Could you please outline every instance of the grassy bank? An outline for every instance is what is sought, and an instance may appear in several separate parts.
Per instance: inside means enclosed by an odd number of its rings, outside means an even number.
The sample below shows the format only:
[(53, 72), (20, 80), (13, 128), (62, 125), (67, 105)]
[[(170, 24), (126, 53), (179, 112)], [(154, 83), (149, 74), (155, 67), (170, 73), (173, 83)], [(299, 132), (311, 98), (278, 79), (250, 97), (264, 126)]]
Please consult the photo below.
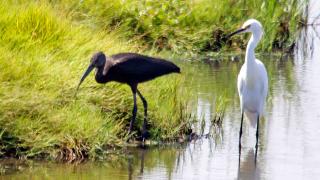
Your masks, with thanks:
[[(104, 153), (102, 149), (107, 147), (122, 146), (128, 137), (127, 130), (132, 108), (132, 96), (128, 86), (115, 83), (100, 85), (95, 83), (92, 74), (81, 88), (77, 98), (74, 98), (75, 88), (81, 75), (88, 64), (90, 56), (97, 51), (103, 51), (107, 54), (129, 51), (158, 56), (158, 50), (169, 50), (170, 53), (186, 54), (195, 54), (221, 50), (222, 46), (220, 41), (223, 35), (237, 28), (246, 18), (253, 17), (259, 19), (265, 26), (266, 37), (259, 48), (266, 50), (275, 48), (284, 49), (291, 46), (294, 32), (299, 23), (293, 20), (299, 16), (296, 0), (280, 1), (255, 1), (251, 0), (229, 1), (207, 0), (181, 1), (165, 0), (155, 1), (89, 0), (81, 1), (63, 0), (51, 1), (47, 0), (31, 2), (24, 0), (17, 1), (0, 1), (0, 108), (0, 156), (39, 157), (57, 158), (71, 160), (75, 158), (97, 157)], [(181, 96), (183, 89), (178, 87), (184, 79), (183, 75), (170, 75), (142, 85), (139, 88), (149, 102), (149, 117), (151, 140), (170, 140), (182, 135), (188, 130), (190, 117), (188, 113), (185, 96)], [(229, 42), (229, 48), (239, 44), (242, 48), (245, 40), (239, 35)], [(142, 120), (142, 103), (138, 100), (139, 110), (136, 135), (138, 135)], [(281, 41), (283, 45), (276, 45)]]
[[(85, 82), (76, 99), (74, 98), (75, 88), (81, 75), (86, 67), (93, 52), (101, 50), (109, 54), (126, 51), (139, 51), (135, 41), (124, 40), (118, 30), (108, 31), (99, 28), (89, 27), (90, 23), (73, 20), (64, 12), (45, 1), (31, 3), (27, 1), (14, 2), (0, 1), (0, 68), (0, 156), (37, 157), (41, 156), (45, 157), (67, 159), (91, 157), (92, 158), (101, 154), (104, 147), (122, 145), (127, 137), (127, 126), (131, 116), (132, 102), (132, 96), (128, 86), (115, 83), (111, 83), (105, 86), (96, 84), (92, 76)], [(187, 129), (185, 108), (183, 102), (177, 96), (179, 92), (178, 85), (182, 78), (174, 74), (140, 86), (140, 89), (148, 100), (150, 108), (149, 112), (152, 139), (170, 139), (178, 136)], [(138, 100), (139, 110), (137, 129), (141, 127), (142, 115), (142, 103)]]
[(159, 50), (169, 50), (176, 53), (196, 54), (215, 51), (216, 52), (234, 47), (239, 47), (244, 48), (248, 37), (241, 36), (234, 37), (224, 49), (222, 40), (225, 35), (240, 27), (245, 20), (251, 18), (255, 18), (262, 22), (264, 27), (265, 35), (259, 47), (261, 51), (280, 50), (288, 51), (294, 46), (295, 34), (303, 21), (301, 7), (308, 1), (288, 0), (271, 0), (267, 1), (263, 0), (240, 0), (236, 1), (224, 0), (197, 0), (187, 1), (165, 0), (153, 1), (145, 0), (141, 1), (131, 0), (93, 0), (81, 1), (61, 0), (63, 6), (60, 6), (64, 11), (69, 13), (73, 18), (84, 22), (91, 21), (97, 28), (112, 29), (121, 29), (124, 35), (130, 38), (138, 39), (143, 48)]

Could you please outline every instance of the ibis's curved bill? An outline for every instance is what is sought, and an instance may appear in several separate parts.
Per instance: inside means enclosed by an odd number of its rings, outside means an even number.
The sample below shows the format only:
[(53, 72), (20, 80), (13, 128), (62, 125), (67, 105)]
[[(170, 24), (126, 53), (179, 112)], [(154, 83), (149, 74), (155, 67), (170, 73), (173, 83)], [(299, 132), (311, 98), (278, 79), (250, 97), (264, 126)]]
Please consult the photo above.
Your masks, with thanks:
[(90, 64), (85, 72), (82, 76), (76, 90), (76, 94), (77, 92), (78, 91), (80, 86), (84, 80), (90, 73), (94, 68), (94, 65), (92, 64)]

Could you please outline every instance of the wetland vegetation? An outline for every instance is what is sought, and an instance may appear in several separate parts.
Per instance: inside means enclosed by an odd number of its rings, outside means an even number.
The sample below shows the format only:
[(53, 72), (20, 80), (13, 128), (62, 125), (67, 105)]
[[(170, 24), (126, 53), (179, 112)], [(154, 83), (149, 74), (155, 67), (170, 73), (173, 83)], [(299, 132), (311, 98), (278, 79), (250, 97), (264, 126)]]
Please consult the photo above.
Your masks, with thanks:
[[(90, 56), (95, 52), (101, 50), (108, 54), (131, 51), (171, 59), (192, 59), (200, 55), (220, 54), (236, 47), (244, 48), (246, 38), (239, 36), (225, 44), (224, 36), (238, 27), (244, 19), (251, 17), (258, 19), (264, 24), (266, 35), (258, 49), (262, 52), (273, 50), (289, 51), (294, 45), (295, 33), (304, 21), (300, 10), (301, 2), (296, 0), (271, 1), (253, 0), (230, 1), (224, 0), (167, 1), (103, 0), (71, 1), (73, 0), (41, 1), (0, 1), (0, 108), (0, 156), (10, 156), (22, 158), (42, 157), (50, 159), (61, 159), (68, 160), (101, 157), (105, 149), (124, 146), (127, 139), (132, 137), (126, 131), (131, 116), (132, 100), (130, 89), (126, 86), (119, 84), (98, 85), (92, 79), (85, 82), (76, 99), (74, 96), (75, 88), (83, 71), (87, 66)], [(149, 102), (149, 121), (151, 140), (158, 141), (174, 140), (189, 133), (195, 119), (188, 108), (188, 94), (193, 93), (180, 86), (187, 80), (183, 74), (181, 76), (173, 75), (160, 78), (142, 85), (141, 90)], [(139, 111), (137, 127), (141, 127), (143, 111)], [(223, 109), (225, 100), (220, 99), (216, 110)], [(142, 103), (138, 101), (138, 108), (142, 109)], [(223, 116), (222, 111), (215, 114)], [(221, 123), (219, 117), (214, 117)]]

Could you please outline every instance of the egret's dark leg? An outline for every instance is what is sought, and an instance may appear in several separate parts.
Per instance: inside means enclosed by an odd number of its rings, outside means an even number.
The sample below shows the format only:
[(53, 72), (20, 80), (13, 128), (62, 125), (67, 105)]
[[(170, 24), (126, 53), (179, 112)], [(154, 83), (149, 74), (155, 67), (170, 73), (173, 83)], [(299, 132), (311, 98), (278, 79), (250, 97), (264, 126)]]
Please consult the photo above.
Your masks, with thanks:
[(135, 122), (137, 111), (136, 95), (137, 89), (137, 85), (132, 85), (130, 86), (133, 94), (133, 98), (134, 104), (132, 114), (132, 118), (130, 123), (129, 132), (130, 134), (132, 131), (134, 122)]
[(144, 109), (144, 120), (143, 124), (142, 137), (144, 141), (147, 135), (147, 126), (146, 128), (147, 124), (147, 106), (148, 108), (147, 102), (138, 89), (137, 88), (137, 92), (143, 103)]
[(256, 149), (258, 149), (258, 144), (259, 130), (259, 114), (257, 118), (257, 123), (256, 136)]
[(258, 144), (259, 130), (259, 115), (258, 115), (257, 119), (257, 123), (256, 138), (256, 142), (255, 157), (255, 164), (256, 164), (258, 149)]
[(239, 149), (241, 149), (241, 143), (242, 131), (243, 121), (243, 117), (244, 113), (242, 111), (241, 114), (241, 122), (239, 136)]

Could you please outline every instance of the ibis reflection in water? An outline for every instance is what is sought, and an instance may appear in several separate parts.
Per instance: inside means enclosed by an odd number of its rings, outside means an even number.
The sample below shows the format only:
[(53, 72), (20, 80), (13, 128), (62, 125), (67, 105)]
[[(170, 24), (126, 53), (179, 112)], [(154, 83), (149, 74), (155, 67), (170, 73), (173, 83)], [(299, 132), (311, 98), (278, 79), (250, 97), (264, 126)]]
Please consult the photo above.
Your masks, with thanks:
[(136, 94), (138, 94), (141, 99), (143, 103), (144, 109), (144, 119), (142, 131), (142, 139), (144, 140), (148, 135), (146, 126), (147, 124), (147, 102), (137, 87), (139, 83), (145, 82), (153, 79), (160, 76), (171, 73), (180, 73), (180, 68), (173, 63), (166, 60), (142, 55), (134, 53), (121, 53), (106, 57), (103, 52), (96, 52), (91, 59), (89, 66), (81, 78), (77, 89), (77, 91), (81, 84), (84, 80), (95, 67), (96, 69), (95, 79), (97, 83), (106, 83), (112, 81), (128, 84), (132, 90), (134, 104), (132, 114), (132, 118), (130, 122), (129, 133), (131, 133), (133, 129), (133, 125), (136, 119), (137, 109)]

